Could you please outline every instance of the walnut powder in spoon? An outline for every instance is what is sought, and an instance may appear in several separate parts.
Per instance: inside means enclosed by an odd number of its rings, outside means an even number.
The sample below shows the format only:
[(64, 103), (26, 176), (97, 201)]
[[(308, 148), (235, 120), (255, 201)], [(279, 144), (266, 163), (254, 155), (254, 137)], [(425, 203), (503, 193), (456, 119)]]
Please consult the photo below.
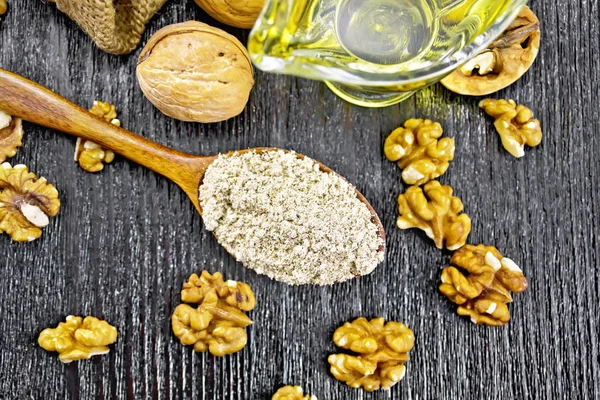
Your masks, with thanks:
[(314, 161), (308, 158), (299, 159), (295, 153), (280, 151), (252, 152), (219, 157), (208, 167), (199, 191), (199, 198), (206, 228), (214, 233), (219, 243), (247, 267), (259, 273), (289, 284), (310, 284), (327, 285), (370, 273), (384, 259), (384, 252), (379, 250), (384, 244), (368, 207), (357, 198), (355, 188), (342, 178), (334, 174), (321, 171)]

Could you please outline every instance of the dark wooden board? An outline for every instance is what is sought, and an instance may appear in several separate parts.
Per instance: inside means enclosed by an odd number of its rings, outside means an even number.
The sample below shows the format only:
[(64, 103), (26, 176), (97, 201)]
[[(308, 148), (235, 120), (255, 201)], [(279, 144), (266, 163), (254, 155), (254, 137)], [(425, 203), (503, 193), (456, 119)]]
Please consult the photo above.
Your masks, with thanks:
[[(124, 127), (175, 148), (203, 155), (258, 145), (290, 148), (324, 162), (356, 184), (380, 214), (388, 235), (386, 260), (372, 275), (330, 287), (290, 287), (259, 276), (234, 261), (205, 229), (187, 197), (169, 181), (120, 158), (99, 174), (86, 174), (73, 161), (74, 139), (27, 123), (24, 146), (10, 162), (25, 164), (57, 186), (63, 206), (39, 241), (16, 245), (4, 234), (0, 241), (0, 399), (178, 398), (231, 400), (266, 399), (282, 384), (299, 384), (321, 399), (492, 399), (531, 398), (600, 399), (600, 243), (600, 121), (600, 14), (598, 0), (532, 2), (532, 7), (542, 22), (543, 39), (539, 58), (522, 80), (493, 97), (511, 98), (531, 106), (545, 131), (542, 144), (517, 161), (503, 150), (490, 120), (477, 107), (478, 99), (457, 96), (436, 84), (399, 105), (375, 110), (354, 107), (335, 97), (322, 83), (256, 72), (256, 86), (244, 114), (229, 121), (210, 125), (182, 123), (163, 116), (142, 95), (135, 78), (136, 53), (120, 57), (102, 53), (56, 6), (33, 0), (8, 0), (12, 7), (0, 26), (0, 66), (45, 85), (86, 108), (95, 98), (115, 103)], [(493, 244), (523, 267), (531, 286), (510, 305), (513, 320), (503, 328), (477, 326), (455, 314), (455, 308), (438, 291), (440, 273), (450, 254), (437, 250), (422, 233), (396, 229), (396, 196), (404, 190), (397, 167), (383, 158), (382, 143), (388, 133), (409, 117), (426, 117), (441, 121), (447, 135), (457, 140), (456, 157), (441, 182), (453, 185), (474, 222), (469, 242)], [(249, 282), (258, 297), (247, 347), (240, 353), (220, 359), (182, 347), (172, 334), (169, 320), (185, 278), (203, 269), (223, 272), (226, 278)], [(405, 379), (389, 392), (365, 393), (338, 382), (328, 373), (327, 355), (336, 350), (330, 338), (338, 325), (360, 316), (380, 316), (404, 322), (415, 331), (416, 342)], [(65, 366), (36, 345), (40, 330), (58, 324), (67, 314), (96, 315), (118, 326), (120, 334), (109, 355)], [(163, 25), (193, 19), (213, 22), (190, 0), (171, 0), (149, 24), (143, 41)], [(244, 41), (248, 32), (225, 27)]]

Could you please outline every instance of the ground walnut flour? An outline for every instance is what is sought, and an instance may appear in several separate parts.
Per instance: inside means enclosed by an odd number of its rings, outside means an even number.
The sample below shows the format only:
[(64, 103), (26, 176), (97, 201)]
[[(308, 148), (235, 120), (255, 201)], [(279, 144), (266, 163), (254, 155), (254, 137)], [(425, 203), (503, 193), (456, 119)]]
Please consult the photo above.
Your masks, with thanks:
[(254, 152), (221, 156), (210, 165), (204, 177), (199, 196), (206, 228), (214, 233), (218, 241), (245, 266), (269, 277), (290, 284), (313, 284), (326, 285), (347, 280), (353, 277), (370, 273), (384, 257), (383, 251), (378, 251), (383, 244), (369, 210), (357, 197), (354, 187), (336, 174), (322, 172), (314, 161), (308, 158), (300, 159), (294, 152), (271, 151), (262, 153)]

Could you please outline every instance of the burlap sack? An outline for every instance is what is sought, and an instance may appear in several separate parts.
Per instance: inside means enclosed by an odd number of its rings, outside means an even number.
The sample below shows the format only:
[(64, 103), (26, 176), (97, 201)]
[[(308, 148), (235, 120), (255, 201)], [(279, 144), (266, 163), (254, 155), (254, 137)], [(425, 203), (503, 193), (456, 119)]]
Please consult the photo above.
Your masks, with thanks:
[(72, 19), (89, 35), (99, 48), (109, 53), (116, 54), (127, 54), (133, 51), (137, 46), (145, 29), (145, 25), (153, 15), (168, 0), (49, 0), (56, 3), (58, 9), (65, 13)]

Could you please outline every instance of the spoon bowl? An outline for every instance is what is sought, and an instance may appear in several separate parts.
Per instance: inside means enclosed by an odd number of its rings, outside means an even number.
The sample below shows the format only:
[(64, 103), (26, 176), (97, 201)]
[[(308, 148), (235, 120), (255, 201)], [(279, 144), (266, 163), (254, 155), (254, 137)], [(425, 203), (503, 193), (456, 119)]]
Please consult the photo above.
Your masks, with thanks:
[[(199, 190), (205, 173), (211, 163), (217, 159), (220, 155), (200, 156), (180, 152), (157, 143), (112, 124), (94, 115), (53, 92), (27, 79), (0, 68), (0, 110), (27, 121), (91, 141), (155, 172), (160, 174), (176, 183), (188, 196), (201, 216), (202, 210), (199, 199)], [(379, 235), (385, 244), (385, 232), (380, 220), (372, 206), (359, 191), (355, 189), (357, 197), (370, 211), (373, 223), (377, 225)], [(240, 154), (251, 152), (279, 151), (277, 148), (252, 148), (223, 153), (223, 155)], [(339, 175), (325, 165), (315, 161), (323, 172)], [(386, 245), (382, 245), (378, 251), (383, 252)], [(297, 158), (304, 158), (304, 155), (296, 153)]]

